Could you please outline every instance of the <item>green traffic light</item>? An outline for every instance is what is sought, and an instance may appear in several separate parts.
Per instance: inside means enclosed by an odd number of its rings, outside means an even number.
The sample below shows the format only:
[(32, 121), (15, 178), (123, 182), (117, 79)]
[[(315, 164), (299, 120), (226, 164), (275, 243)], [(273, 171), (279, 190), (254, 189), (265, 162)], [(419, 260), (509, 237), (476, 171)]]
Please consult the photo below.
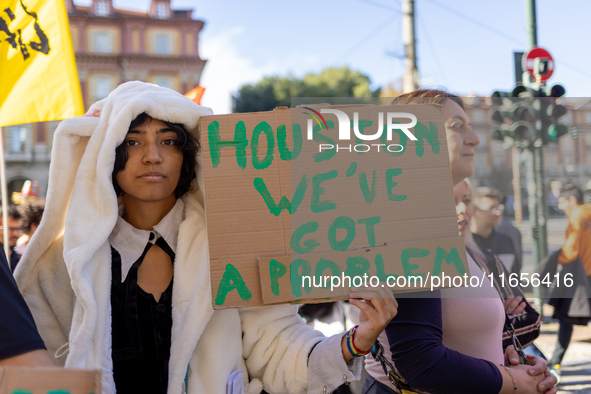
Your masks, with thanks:
[(548, 127), (548, 141), (554, 142), (556, 141), (561, 137), (567, 134), (568, 130), (567, 126), (560, 124), (554, 123), (556, 124), (550, 124)]

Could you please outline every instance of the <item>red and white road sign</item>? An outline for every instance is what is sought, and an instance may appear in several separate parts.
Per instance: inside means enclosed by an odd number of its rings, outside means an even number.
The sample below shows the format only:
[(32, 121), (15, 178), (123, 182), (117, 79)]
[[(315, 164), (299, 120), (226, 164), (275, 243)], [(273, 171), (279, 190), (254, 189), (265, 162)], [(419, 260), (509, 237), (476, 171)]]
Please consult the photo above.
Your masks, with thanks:
[(552, 76), (554, 69), (554, 61), (550, 53), (546, 50), (540, 47), (533, 47), (527, 52), (523, 55), (522, 62), (522, 68), (528, 72), (535, 80), (537, 76), (538, 77), (535, 73), (534, 67), (535, 67), (536, 60), (547, 62), (547, 69), (545, 74), (540, 74), (539, 77), (541, 82), (545, 82)]

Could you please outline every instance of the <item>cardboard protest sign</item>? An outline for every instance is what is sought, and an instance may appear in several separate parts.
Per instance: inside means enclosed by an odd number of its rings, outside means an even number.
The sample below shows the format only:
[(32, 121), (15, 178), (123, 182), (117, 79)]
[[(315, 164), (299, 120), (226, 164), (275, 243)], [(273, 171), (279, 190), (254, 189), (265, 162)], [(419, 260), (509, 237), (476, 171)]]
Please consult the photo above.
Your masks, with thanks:
[(95, 371), (58, 368), (0, 367), (0, 394), (97, 394), (101, 393), (101, 371)]
[[(201, 138), (205, 202), (214, 307), (220, 308), (306, 301), (321, 298), (348, 298), (350, 283), (335, 287), (318, 281), (324, 276), (331, 275), (351, 278), (365, 274), (383, 279), (403, 277), (407, 281), (393, 290), (402, 291), (417, 290), (417, 281), (445, 273), (449, 276), (463, 275), (468, 271), (463, 239), (459, 238), (444, 124), (440, 105), (385, 106), (359, 105), (336, 106), (320, 105), (293, 108), (280, 108), (270, 112), (208, 116), (201, 119)], [(305, 277), (315, 281), (308, 284)]]

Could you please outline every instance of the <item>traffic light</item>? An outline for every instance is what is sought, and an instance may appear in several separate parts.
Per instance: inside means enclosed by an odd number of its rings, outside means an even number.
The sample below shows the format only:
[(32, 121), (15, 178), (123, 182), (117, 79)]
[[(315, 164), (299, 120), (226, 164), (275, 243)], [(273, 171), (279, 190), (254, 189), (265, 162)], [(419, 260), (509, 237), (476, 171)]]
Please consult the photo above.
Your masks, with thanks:
[(564, 86), (558, 85), (536, 89), (518, 84), (511, 92), (503, 91), (495, 91), (491, 96), (494, 107), (492, 108), (491, 119), (494, 125), (492, 131), (492, 138), (503, 142), (506, 148), (515, 145), (523, 147), (531, 146), (540, 140), (543, 145), (557, 140), (569, 131), (565, 125), (558, 123), (558, 119), (566, 114), (567, 110), (564, 106), (556, 102), (557, 98), (565, 94)]
[(543, 144), (556, 141), (568, 132), (568, 128), (564, 125), (558, 122), (559, 118), (563, 116), (567, 113), (566, 107), (556, 102), (558, 97), (564, 96), (565, 92), (564, 86), (559, 85), (555, 85), (539, 91), (539, 95), (534, 104), (536, 111), (536, 128), (542, 138)]
[[(499, 106), (493, 108), (491, 114), (491, 119), (494, 124), (492, 131), (492, 138), (503, 142), (506, 148), (514, 145), (523, 146), (527, 146), (534, 143), (537, 138), (536, 131), (533, 127), (533, 121), (535, 117), (535, 111), (530, 100), (511, 96), (516, 93), (517, 87), (512, 93), (498, 91), (493, 93), (493, 102)], [(518, 87), (520, 91), (522, 87)]]
[(561, 97), (566, 93), (565, 88), (561, 85), (557, 84), (547, 88), (545, 92), (547, 97), (552, 97), (556, 98)]
[(559, 118), (563, 116), (567, 113), (566, 107), (560, 104), (556, 103), (556, 98), (552, 97), (544, 97), (539, 99), (540, 113), (538, 124), (544, 145), (549, 142), (556, 142), (559, 138), (568, 133), (568, 129), (565, 125), (558, 123)]
[(491, 96), (492, 102), (494, 106), (498, 106), (502, 105), (503, 98), (515, 98), (520, 96), (524, 92), (528, 89), (522, 85), (518, 85), (511, 91), (494, 91)]
[(494, 91), (491, 96), (492, 102), (494, 106), (498, 106), (502, 105), (504, 97), (505, 98), (507, 98), (512, 97), (510, 92), (498, 91)]

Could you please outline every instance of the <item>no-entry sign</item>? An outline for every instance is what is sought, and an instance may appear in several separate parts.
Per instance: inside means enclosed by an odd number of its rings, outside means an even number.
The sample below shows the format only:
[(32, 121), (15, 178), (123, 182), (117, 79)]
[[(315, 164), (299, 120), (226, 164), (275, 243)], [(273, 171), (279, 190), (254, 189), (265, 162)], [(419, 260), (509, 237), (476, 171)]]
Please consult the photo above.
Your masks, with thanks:
[[(543, 83), (548, 80), (552, 75), (554, 70), (554, 61), (550, 53), (546, 50), (540, 47), (533, 47), (526, 53), (524, 55), (522, 59), (522, 68), (528, 72), (535, 80), (538, 76)], [(536, 62), (539, 62), (538, 70), (535, 70), (536, 66)]]

